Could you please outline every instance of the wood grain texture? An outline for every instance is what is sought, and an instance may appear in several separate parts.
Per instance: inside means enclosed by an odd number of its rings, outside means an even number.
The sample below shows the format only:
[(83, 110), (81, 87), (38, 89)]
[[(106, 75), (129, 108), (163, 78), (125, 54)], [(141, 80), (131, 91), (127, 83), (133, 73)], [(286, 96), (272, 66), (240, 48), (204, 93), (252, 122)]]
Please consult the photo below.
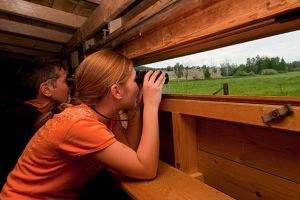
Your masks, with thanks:
[[(122, 36), (122, 40), (116, 48), (117, 49), (124, 54), (133, 59), (170, 49), (196, 41), (211, 37), (220, 33), (225, 33), (228, 31), (247, 26), (269, 19), (271, 19), (283, 13), (289, 12), (300, 7), (300, 2), (295, 0), (289, 0), (285, 1), (279, 0), (274, 0), (270, 1), (266, 0), (234, 1), (236, 0), (216, 1), (204, 1), (192, 0), (190, 1), (181, 1), (173, 8), (169, 11), (152, 18), (150, 23), (148, 19), (148, 21), (131, 31)], [(133, 40), (129, 40), (129, 38), (136, 38)]]
[(196, 173), (198, 169), (197, 164), (197, 162), (195, 158), (197, 157), (197, 149), (196, 128), (196, 124), (195, 117), (181, 114), (177, 113), (172, 113), (173, 131), (174, 148), (175, 154), (175, 167), (188, 174)]
[(296, 133), (300, 133), (300, 106), (294, 106), (294, 113), (290, 115), (277, 120), (275, 120), (270, 123), (266, 124), (262, 121), (261, 116), (271, 111), (280, 107), (281, 106), (275, 105), (256, 104), (242, 103), (222, 102), (216, 101), (196, 100), (198, 99), (188, 100), (177, 99), (163, 99), (160, 105), (160, 111), (174, 112), (184, 114), (225, 121), (238, 123), (239, 124), (245, 124), (259, 127), (275, 129), (280, 130), (292, 131)]
[[(92, 52), (99, 47), (100, 48), (109, 47), (113, 47), (117, 46), (120, 42), (123, 42), (123, 36), (126, 38), (131, 40), (133, 38), (127, 38), (128, 34), (128, 30), (130, 32), (132, 28), (137, 26), (142, 23), (146, 21), (153, 16), (162, 11), (171, 5), (177, 2), (179, 0), (163, 0), (161, 1), (147, 0), (147, 2), (141, 2), (137, 7), (132, 10), (133, 13), (130, 12), (121, 17), (122, 21), (122, 26), (117, 29), (112, 33), (107, 36), (107, 37), (100, 40), (91, 48), (87, 51), (87, 53), (91, 53)], [(148, 7), (141, 11), (139, 7), (140, 4), (143, 5), (140, 7), (147, 6), (149, 6)], [(150, 4), (152, 5), (147, 5)], [(136, 13), (139, 12), (141, 13)]]
[(4, 19), (0, 19), (0, 30), (5, 32), (14, 33), (35, 38), (43, 39), (46, 40), (61, 43), (66, 43), (70, 39), (72, 35), (67, 33), (65, 33), (58, 31), (52, 30), (45, 28), (35, 26), (21, 23), (8, 20)]
[(257, 169), (249, 167), (221, 157), (202, 151), (198, 151), (198, 163), (199, 169), (203, 172), (204, 176), (204, 182), (209, 185), (237, 199), (246, 200), (270, 199), (271, 200), (294, 200), (299, 199), (300, 195), (300, 184), (293, 182), (283, 178), (278, 177)]
[(183, 199), (196, 200), (228, 200), (232, 198), (220, 192), (196, 179), (192, 178), (186, 174), (160, 161), (157, 177), (153, 180), (149, 181), (141, 181), (129, 179), (123, 179), (119, 177), (118, 181), (123, 189), (134, 199), (145, 200), (162, 200), (160, 199), (168, 200)]
[(202, 119), (198, 118), (197, 121), (197, 128), (198, 132), (197, 137), (199, 150), (205, 151), (247, 166), (281, 177), (300, 184), (300, 175), (299, 171), (300, 167), (300, 134), (293, 134), (280, 131), (276, 131), (252, 127), (217, 121)]
[(26, 47), (37, 50), (36, 49), (44, 51), (52, 52), (56, 52), (57, 53), (61, 50), (63, 46), (59, 44), (48, 42), (40, 40), (36, 40), (29, 38), (19, 36), (11, 34), (0, 33), (0, 42), (6, 44), (14, 45), (17, 46)]
[(21, 0), (1, 0), (0, 3), (0, 11), (32, 19), (62, 26), (75, 29), (80, 27), (84, 22), (87, 18), (62, 11), (43, 6), (33, 3)]
[(132, 3), (135, 1), (133, 0), (111, 0), (109, 1), (104, 1), (95, 9), (91, 15), (84, 23), (80, 28), (72, 37), (65, 46), (61, 53), (63, 57), (64, 56), (72, 51), (76, 48), (85, 40), (90, 39), (90, 37), (102, 28), (110, 21), (114, 19)]
[(56, 54), (42, 51), (35, 50), (31, 49), (27, 49), (22, 47), (13, 46), (4, 44), (0, 44), (0, 48), (2, 52), (3, 51), (15, 53), (25, 55), (30, 55), (38, 57), (55, 57)]

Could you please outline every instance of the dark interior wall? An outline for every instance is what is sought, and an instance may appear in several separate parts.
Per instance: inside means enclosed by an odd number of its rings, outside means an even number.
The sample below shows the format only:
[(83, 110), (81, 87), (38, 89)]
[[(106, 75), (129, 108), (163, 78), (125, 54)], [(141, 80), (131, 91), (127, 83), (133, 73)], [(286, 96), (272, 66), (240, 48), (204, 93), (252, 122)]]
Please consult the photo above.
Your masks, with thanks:
[(21, 91), (17, 74), (18, 74), (18, 71), (22, 65), (26, 65), (26, 61), (24, 60), (20, 60), (9, 58), (4, 57), (0, 57), (1, 68), (0, 81), (0, 111), (11, 105), (20, 101), (21, 101)]

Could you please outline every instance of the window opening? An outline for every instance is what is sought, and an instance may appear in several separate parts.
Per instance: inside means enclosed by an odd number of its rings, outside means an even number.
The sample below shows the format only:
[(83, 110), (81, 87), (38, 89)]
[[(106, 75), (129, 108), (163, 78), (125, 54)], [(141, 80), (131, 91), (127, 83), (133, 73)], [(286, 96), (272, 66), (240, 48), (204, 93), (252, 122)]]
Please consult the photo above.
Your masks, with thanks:
[(233, 95), (258, 96), (300, 96), (300, 30), (265, 38), (238, 44), (203, 52), (140, 66), (138, 68), (145, 70), (150, 68), (159, 69), (167, 72), (170, 80), (164, 87), (164, 93), (171, 94), (191, 94), (222, 95), (226, 94)]

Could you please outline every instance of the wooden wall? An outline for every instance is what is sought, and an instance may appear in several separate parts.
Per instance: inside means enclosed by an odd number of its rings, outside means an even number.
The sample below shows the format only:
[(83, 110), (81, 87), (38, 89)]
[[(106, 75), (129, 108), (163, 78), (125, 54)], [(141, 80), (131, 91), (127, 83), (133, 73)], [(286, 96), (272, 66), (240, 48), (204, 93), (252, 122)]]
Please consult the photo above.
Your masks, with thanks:
[[(234, 112), (224, 112), (229, 104), (230, 106), (229, 98), (209, 100), (194, 97), (192, 101), (175, 95), (170, 99), (164, 97), (160, 109), (161, 159), (190, 175), (199, 174), (203, 174), (203, 178), (205, 183), (237, 199), (244, 200), (264, 199), (281, 200), (293, 200), (300, 199), (300, 129), (292, 124), (300, 121), (300, 106), (294, 102), (294, 112), (292, 115), (282, 119), (279, 125), (272, 127), (273, 125), (260, 124), (252, 118), (261, 119), (261, 113), (252, 113), (252, 117), (246, 119), (249, 113), (246, 107), (240, 106), (239, 109), (240, 114), (238, 117)], [(241, 97), (242, 105), (252, 106), (253, 110), (260, 107), (280, 107), (280, 103), (281, 98), (277, 98), (279, 104), (270, 105), (269, 98), (261, 98), (260, 102), (253, 102), (254, 97), (249, 98), (249, 102), (246, 103), (246, 97)], [(198, 107), (210, 103), (211, 112), (208, 115), (204, 109), (200, 110), (195, 107), (190, 107), (197, 102)], [(171, 99), (175, 101), (173, 109), (169, 109), (168, 105)], [(232, 116), (238, 118), (244, 118), (244, 123), (239, 123), (238, 120), (231, 119)], [(219, 104), (223, 105), (223, 112), (220, 110), (215, 111), (214, 107), (220, 106)], [(189, 101), (189, 108), (183, 106), (185, 101)], [(286, 124), (286, 130), (284, 130), (284, 124)], [(235, 102), (238, 98), (233, 97)], [(294, 99), (291, 98), (291, 104)], [(215, 114), (219, 111), (219, 115)]]

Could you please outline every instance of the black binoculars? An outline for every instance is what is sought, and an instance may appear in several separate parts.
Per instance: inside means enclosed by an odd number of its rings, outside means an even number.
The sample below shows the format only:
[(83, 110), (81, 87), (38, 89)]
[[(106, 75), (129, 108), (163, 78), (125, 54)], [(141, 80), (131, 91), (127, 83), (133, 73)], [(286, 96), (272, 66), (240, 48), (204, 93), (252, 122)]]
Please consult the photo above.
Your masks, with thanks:
[[(144, 78), (145, 74), (149, 71), (136, 71), (136, 75), (135, 82), (139, 85), (143, 83)], [(166, 72), (165, 77), (166, 79), (164, 84), (167, 84), (169, 81), (169, 77), (167, 73)], [(160, 72), (156, 79), (159, 77), (162, 72), (161, 70)]]

